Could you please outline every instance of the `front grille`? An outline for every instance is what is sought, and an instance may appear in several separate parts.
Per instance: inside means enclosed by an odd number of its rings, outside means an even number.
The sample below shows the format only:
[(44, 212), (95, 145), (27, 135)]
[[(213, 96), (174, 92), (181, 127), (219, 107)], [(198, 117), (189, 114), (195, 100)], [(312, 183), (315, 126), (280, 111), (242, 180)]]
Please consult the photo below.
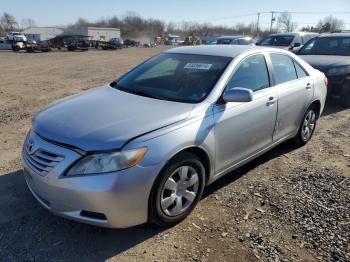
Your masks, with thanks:
[(48, 174), (56, 165), (64, 159), (65, 158), (61, 155), (51, 152), (47, 151), (43, 149), (39, 149), (35, 150), (36, 151), (31, 154), (30, 155), (26, 149), (23, 149), (24, 153), (23, 154), (26, 161), (35, 172), (42, 176), (44, 176)]

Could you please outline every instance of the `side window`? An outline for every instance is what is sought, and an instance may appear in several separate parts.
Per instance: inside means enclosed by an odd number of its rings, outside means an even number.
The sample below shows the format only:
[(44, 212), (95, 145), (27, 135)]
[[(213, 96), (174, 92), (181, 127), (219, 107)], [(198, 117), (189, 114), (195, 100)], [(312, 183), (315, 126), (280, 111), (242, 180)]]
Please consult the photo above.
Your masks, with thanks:
[(305, 48), (303, 48), (303, 52), (304, 51), (307, 53), (311, 51), (314, 45), (316, 39), (312, 39), (314, 40), (311, 40)]
[(304, 38), (303, 42), (304, 40), (303, 44), (305, 44), (310, 40), (316, 36), (314, 35), (306, 35), (305, 34)]
[(293, 41), (293, 43), (298, 43), (302, 44), (302, 40), (301, 36), (297, 35), (296, 35)]
[(250, 89), (253, 91), (261, 90), (270, 86), (268, 72), (264, 56), (261, 54), (257, 55), (253, 55), (245, 59), (238, 65), (230, 79), (228, 83), (227, 88), (231, 88), (240, 87)]
[(241, 39), (233, 39), (232, 41), (231, 39), (231, 44), (236, 45), (240, 45), (240, 41), (239, 40)]
[(276, 84), (280, 84), (283, 83), (297, 79), (297, 76), (293, 61), (289, 56), (281, 54), (270, 54), (271, 62), (272, 64), (274, 77)]
[(300, 78), (306, 77), (309, 75), (306, 72), (298, 63), (294, 61), (295, 68), (297, 73), (297, 77)]
[(249, 44), (249, 40), (242, 38), (243, 39), (239, 39), (239, 44), (242, 45), (248, 45)]

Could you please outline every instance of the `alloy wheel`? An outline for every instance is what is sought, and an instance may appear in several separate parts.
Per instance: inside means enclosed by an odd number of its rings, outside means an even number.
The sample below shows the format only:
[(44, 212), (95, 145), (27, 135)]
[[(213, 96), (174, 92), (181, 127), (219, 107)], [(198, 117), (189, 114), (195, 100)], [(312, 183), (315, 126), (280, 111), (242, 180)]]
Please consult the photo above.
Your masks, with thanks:
[(306, 142), (310, 139), (313, 133), (316, 123), (316, 114), (314, 110), (309, 110), (304, 119), (301, 132), (301, 138)]

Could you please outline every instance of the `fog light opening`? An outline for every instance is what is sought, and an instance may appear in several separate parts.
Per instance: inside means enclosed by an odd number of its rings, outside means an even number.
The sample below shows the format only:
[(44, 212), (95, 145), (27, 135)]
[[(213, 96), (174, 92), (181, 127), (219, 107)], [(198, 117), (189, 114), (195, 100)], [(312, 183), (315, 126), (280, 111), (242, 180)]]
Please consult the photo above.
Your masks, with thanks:
[(105, 215), (101, 213), (93, 212), (84, 210), (83, 209), (80, 213), (81, 216), (92, 219), (102, 220), (106, 221), (107, 219)]

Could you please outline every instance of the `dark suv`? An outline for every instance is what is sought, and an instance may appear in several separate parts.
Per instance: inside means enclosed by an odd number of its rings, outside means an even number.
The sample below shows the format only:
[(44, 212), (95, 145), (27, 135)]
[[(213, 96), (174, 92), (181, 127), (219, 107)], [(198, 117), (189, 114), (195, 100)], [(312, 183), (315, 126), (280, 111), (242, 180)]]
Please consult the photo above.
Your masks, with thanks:
[(295, 52), (299, 50), (303, 45), (309, 41), (309, 40), (318, 36), (318, 33), (306, 32), (295, 32), (293, 33), (288, 33), (274, 34), (264, 37), (263, 39), (256, 43), (256, 45), (265, 46), (276, 47)]
[(350, 107), (350, 33), (333, 33), (331, 34), (324, 34), (309, 41), (303, 48), (299, 50), (298, 55), (312, 66), (321, 71), (328, 77), (328, 96), (330, 97), (339, 99), (339, 103), (343, 106)]

